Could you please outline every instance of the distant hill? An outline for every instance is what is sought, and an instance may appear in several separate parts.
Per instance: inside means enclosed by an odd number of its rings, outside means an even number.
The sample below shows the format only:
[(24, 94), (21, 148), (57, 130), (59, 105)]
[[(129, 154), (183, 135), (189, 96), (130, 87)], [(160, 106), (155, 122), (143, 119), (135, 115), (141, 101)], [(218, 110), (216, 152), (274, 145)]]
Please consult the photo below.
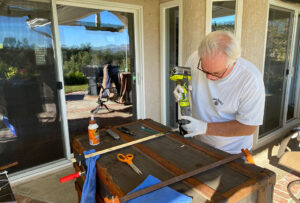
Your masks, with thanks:
[(97, 47), (93, 47), (94, 50), (111, 50), (112, 52), (125, 51), (127, 49), (128, 51), (129, 47), (128, 44), (117, 45), (111, 44), (109, 45), (108, 45)]
[[(115, 53), (116, 52), (122, 51), (129, 50), (129, 48), (128, 44), (114, 45), (116, 44), (109, 44), (109, 45), (94, 47), (92, 47), (92, 50), (96, 51), (99, 50), (110, 50), (110, 51)], [(78, 50), (82, 49), (86, 49), (87, 47), (91, 47), (90, 45), (82, 47), (84, 46), (80, 45), (82, 46), (77, 46), (67, 47), (63, 45), (62, 48), (63, 49), (67, 50), (74, 49)]]

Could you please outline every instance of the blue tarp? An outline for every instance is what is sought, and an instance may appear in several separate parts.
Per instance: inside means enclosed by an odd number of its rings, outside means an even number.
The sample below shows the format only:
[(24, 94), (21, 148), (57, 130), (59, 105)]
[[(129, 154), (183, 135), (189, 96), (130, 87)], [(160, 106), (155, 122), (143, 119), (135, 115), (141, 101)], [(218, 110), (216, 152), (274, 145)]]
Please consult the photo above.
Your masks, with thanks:
[[(192, 198), (185, 195), (174, 190), (169, 187), (164, 187), (162, 188), (157, 190), (138, 197), (134, 199), (127, 201), (127, 203), (188, 203), (192, 201)], [(161, 182), (160, 180), (155, 177), (151, 175), (147, 175), (149, 176), (136, 188), (129, 193), (132, 193), (142, 189), (146, 188)]]
[[(86, 177), (83, 187), (81, 199), (81, 203), (96, 203), (96, 198), (95, 200), (96, 192), (96, 162), (99, 157), (100, 159), (100, 155), (98, 155), (89, 158), (85, 160), (87, 168)], [(93, 150), (85, 151), (84, 150), (84, 155), (90, 154), (95, 152), (95, 149), (91, 149)]]

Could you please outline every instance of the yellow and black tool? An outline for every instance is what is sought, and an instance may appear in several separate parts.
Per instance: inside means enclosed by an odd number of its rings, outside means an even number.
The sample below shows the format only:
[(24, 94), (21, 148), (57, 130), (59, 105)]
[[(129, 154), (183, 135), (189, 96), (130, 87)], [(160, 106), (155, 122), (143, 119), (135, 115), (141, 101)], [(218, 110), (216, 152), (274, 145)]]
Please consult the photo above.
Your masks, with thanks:
[[(191, 79), (191, 69), (188, 67), (177, 66), (173, 68), (172, 68), (170, 72), (170, 78), (172, 81), (176, 81), (176, 85), (181, 85), (182, 89), (183, 89), (183, 93), (181, 93), (181, 97), (176, 106), (176, 121), (179, 125), (179, 131), (181, 135), (188, 133), (183, 130), (181, 126), (188, 123), (187, 122), (186, 120), (180, 120), (181, 116), (191, 116), (191, 107), (189, 97), (189, 82)], [(178, 104), (179, 105), (179, 109), (181, 110), (178, 110)]]

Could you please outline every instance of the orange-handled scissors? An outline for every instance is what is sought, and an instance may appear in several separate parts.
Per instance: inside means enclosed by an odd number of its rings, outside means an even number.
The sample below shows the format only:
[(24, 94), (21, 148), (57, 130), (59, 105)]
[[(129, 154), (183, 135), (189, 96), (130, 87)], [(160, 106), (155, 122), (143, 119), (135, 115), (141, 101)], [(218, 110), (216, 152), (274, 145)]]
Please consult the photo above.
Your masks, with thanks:
[(134, 157), (134, 155), (132, 154), (127, 154), (126, 156), (123, 154), (119, 153), (118, 155), (117, 153), (117, 159), (122, 162), (127, 163), (137, 174), (142, 175), (142, 172), (134, 165), (132, 161)]

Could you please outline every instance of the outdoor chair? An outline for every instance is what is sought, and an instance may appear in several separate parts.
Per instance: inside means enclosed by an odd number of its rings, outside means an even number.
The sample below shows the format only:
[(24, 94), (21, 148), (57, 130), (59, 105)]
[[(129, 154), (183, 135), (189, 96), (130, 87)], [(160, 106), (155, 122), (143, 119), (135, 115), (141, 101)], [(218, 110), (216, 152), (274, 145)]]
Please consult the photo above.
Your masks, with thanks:
[[(300, 126), (296, 127), (297, 128), (292, 129), (291, 133), (287, 136), (281, 141), (277, 156), (278, 159), (279, 157), (279, 164), (283, 166), (293, 170), (299, 173), (300, 173), (300, 161), (299, 163), (300, 157), (300, 151), (286, 151), (287, 146), (291, 139), (295, 139), (298, 143), (298, 147), (300, 147)], [(296, 198), (295, 194), (292, 193), (291, 188), (295, 185), (300, 185), (300, 178), (299, 180), (295, 180), (289, 183), (287, 187), (287, 190), (291, 198), (296, 202), (300, 202), (300, 200)]]
[(120, 89), (120, 85), (118, 77), (118, 72), (119, 70), (118, 66), (111, 66), (110, 64), (106, 64), (103, 69), (98, 72), (100, 72), (97, 84), (97, 86), (99, 89), (98, 99), (97, 101), (98, 105), (95, 109), (91, 110), (91, 113), (95, 114), (96, 113), (101, 109), (105, 108), (108, 112), (112, 112), (113, 110), (108, 108), (105, 102), (110, 101), (108, 100), (115, 97), (115, 96), (119, 94)]

